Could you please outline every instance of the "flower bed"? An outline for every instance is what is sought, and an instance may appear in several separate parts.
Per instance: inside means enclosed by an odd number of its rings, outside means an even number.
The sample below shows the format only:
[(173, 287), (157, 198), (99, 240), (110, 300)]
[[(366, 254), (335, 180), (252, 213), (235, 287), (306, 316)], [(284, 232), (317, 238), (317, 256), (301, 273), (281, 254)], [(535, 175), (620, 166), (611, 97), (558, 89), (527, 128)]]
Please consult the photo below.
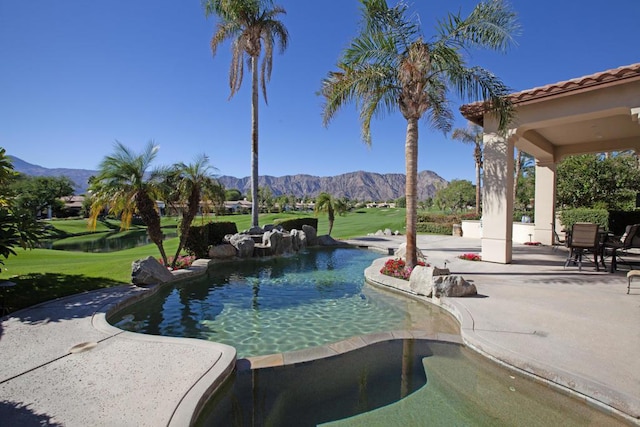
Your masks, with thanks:
[[(187, 268), (196, 260), (196, 256), (186, 256), (180, 255), (177, 260), (175, 268), (172, 270), (178, 270), (182, 269)], [(171, 269), (171, 265), (173, 262), (174, 257), (170, 256), (167, 261), (168, 263), (167, 269)], [(163, 264), (161, 257), (158, 261)]]
[(480, 255), (479, 254), (471, 253), (466, 253), (464, 254), (460, 255), (457, 257), (464, 260), (475, 261), (480, 261), (482, 260)]
[(541, 242), (524, 242), (524, 245), (531, 246), (540, 246), (541, 244)]
[[(386, 261), (383, 267), (379, 272), (388, 276), (399, 278), (405, 280), (409, 280), (412, 269), (406, 267), (406, 263), (404, 259), (397, 258), (395, 259), (390, 259)], [(422, 261), (418, 261), (416, 265), (423, 266), (427, 266), (429, 265)]]

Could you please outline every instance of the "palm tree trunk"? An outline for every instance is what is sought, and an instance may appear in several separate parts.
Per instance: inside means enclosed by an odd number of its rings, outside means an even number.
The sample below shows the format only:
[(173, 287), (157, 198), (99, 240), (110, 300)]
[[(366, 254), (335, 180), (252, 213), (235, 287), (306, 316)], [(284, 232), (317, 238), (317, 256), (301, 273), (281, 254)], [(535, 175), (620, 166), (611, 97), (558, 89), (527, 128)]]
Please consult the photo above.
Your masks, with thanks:
[(517, 198), (518, 179), (521, 173), (522, 165), (522, 155), (521, 151), (516, 148), (515, 167), (514, 175), (513, 194), (513, 200), (514, 208), (515, 210), (515, 206)]
[(258, 180), (259, 175), (258, 160), (258, 109), (259, 103), (258, 70), (258, 56), (252, 56), (251, 59), (252, 83), (252, 127), (251, 131), (252, 143), (252, 148), (251, 153), (252, 157), (251, 166), (251, 184), (252, 206), (252, 227), (259, 227)]
[(417, 170), (418, 148), (418, 119), (412, 118), (407, 119), (407, 125), (405, 151), (406, 175), (406, 267), (412, 268), (417, 264), (416, 245), (417, 202)]
[(331, 205), (332, 201), (330, 199), (328, 209), (328, 214), (329, 228), (328, 235), (330, 236), (331, 234), (335, 218), (334, 210), (333, 209)]
[(152, 242), (157, 246), (161, 255), (163, 261), (163, 265), (167, 266), (167, 257), (163, 245), (163, 235), (160, 222), (160, 218), (155, 208), (155, 203), (145, 192), (138, 192), (136, 195), (136, 203), (138, 211), (143, 221), (147, 227), (147, 233)]
[(180, 253), (184, 247), (188, 239), (191, 225), (197, 213), (200, 201), (199, 190), (196, 188), (191, 192), (187, 206), (187, 208), (183, 215), (182, 221), (180, 225), (180, 231), (179, 244), (172, 262), (170, 268), (175, 269), (178, 259)]
[(476, 215), (480, 215), (480, 204), (481, 184), (481, 180), (480, 165), (477, 161), (475, 166), (476, 178), (476, 211), (475, 209)]

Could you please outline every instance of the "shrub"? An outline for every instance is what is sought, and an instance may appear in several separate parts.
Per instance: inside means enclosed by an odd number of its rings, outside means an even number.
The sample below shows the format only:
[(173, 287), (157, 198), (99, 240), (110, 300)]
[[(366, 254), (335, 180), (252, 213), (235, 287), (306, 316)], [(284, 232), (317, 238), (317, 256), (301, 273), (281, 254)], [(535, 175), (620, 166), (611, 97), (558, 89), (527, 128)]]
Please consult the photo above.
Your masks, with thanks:
[[(406, 267), (406, 263), (403, 259), (397, 258), (395, 259), (388, 259), (385, 263), (383, 267), (379, 272), (385, 275), (398, 278), (405, 280), (409, 280), (412, 269)], [(429, 266), (426, 264), (422, 261), (418, 261), (416, 265), (425, 266)]]
[(568, 230), (577, 222), (586, 222), (595, 223), (608, 230), (609, 224), (609, 215), (608, 210), (602, 209), (576, 208), (574, 209), (564, 209), (560, 214), (560, 220), (564, 228)]
[(197, 258), (206, 258), (208, 255), (208, 247), (223, 243), (225, 234), (235, 234), (238, 232), (236, 223), (232, 222), (210, 222), (202, 226), (194, 226), (190, 227), (189, 235), (185, 244), (185, 251)]
[(459, 216), (454, 214), (449, 215), (445, 214), (423, 213), (417, 215), (417, 223), (436, 223), (440, 224), (457, 223), (460, 221)]
[(453, 231), (453, 223), (446, 223), (424, 222), (420, 222), (416, 224), (416, 230), (417, 232), (433, 234), (446, 235), (452, 235)]
[(235, 222), (211, 222), (207, 224), (208, 228), (208, 246), (214, 245), (218, 245), (224, 242), (224, 237), (229, 234), (234, 234), (238, 233), (237, 226)]
[(474, 212), (470, 212), (472, 213), (467, 213), (460, 215), (460, 220), (481, 220), (482, 216), (481, 214), (477, 214)]
[(307, 225), (312, 227), (317, 230), (318, 228), (318, 219), (313, 217), (306, 217), (304, 218), (299, 218), (289, 219), (278, 221), (274, 221), (275, 225), (279, 225), (283, 227), (286, 231), (290, 231), (294, 229), (301, 230), (303, 225)]
[[(180, 255), (177, 260), (176, 263), (174, 270), (177, 270), (187, 268), (191, 265), (196, 258), (195, 256), (184, 256)], [(171, 268), (170, 267), (173, 262), (174, 257), (170, 256), (167, 260), (168, 264), (167, 268)], [(159, 262), (163, 264), (162, 258), (158, 258)]]
[(189, 235), (184, 245), (184, 250), (190, 254), (195, 256), (198, 258), (205, 258), (208, 254), (208, 240), (206, 226), (192, 226), (190, 228)]

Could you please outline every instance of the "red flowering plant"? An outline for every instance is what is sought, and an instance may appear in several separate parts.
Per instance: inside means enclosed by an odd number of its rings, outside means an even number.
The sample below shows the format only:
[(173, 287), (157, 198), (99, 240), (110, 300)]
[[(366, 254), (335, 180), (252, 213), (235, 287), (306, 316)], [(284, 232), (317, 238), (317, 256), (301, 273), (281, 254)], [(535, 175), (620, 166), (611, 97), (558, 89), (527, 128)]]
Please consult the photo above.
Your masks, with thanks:
[(541, 244), (541, 242), (524, 242), (524, 245), (531, 246), (540, 246)]
[[(177, 259), (176, 264), (174, 270), (177, 270), (187, 268), (196, 260), (196, 256), (179, 255)], [(173, 262), (174, 257), (170, 256), (167, 261), (168, 263), (167, 269), (171, 269), (171, 265)], [(161, 264), (163, 264), (162, 259), (158, 259)]]
[(480, 255), (479, 254), (471, 253), (466, 253), (464, 254), (460, 255), (457, 257), (464, 260), (475, 261), (480, 261), (482, 260)]
[[(380, 273), (393, 277), (399, 278), (405, 280), (409, 280), (412, 269), (407, 267), (405, 260), (400, 258), (394, 259), (388, 259), (385, 263), (383, 267), (380, 271)], [(425, 262), (419, 260), (416, 265), (423, 266), (429, 266)]]

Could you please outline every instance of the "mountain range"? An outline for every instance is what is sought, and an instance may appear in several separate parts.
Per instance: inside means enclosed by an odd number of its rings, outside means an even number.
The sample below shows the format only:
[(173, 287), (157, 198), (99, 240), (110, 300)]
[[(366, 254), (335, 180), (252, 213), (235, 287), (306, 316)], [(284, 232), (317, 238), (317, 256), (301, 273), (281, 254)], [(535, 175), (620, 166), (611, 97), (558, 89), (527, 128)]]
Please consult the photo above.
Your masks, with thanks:
[[(264, 176), (259, 176), (259, 186), (270, 188), (274, 196), (285, 194), (300, 197), (308, 196), (314, 197), (321, 192), (326, 192), (336, 197), (347, 197), (353, 200), (368, 201), (384, 201), (398, 198), (404, 195), (405, 187), (405, 175), (396, 173), (384, 174), (360, 171), (333, 176), (322, 177), (303, 174), (289, 175), (280, 177)], [(76, 184), (76, 194), (83, 194), (87, 191), (89, 177), (97, 175), (97, 170), (58, 168), (47, 168), (32, 164), (10, 155), (15, 171), (31, 176), (66, 176)], [(437, 190), (447, 185), (447, 181), (432, 171), (421, 171), (418, 176), (418, 201), (434, 196)], [(250, 177), (238, 178), (227, 176), (219, 176), (218, 181), (228, 189), (238, 189), (242, 193), (247, 195), (250, 191)]]

